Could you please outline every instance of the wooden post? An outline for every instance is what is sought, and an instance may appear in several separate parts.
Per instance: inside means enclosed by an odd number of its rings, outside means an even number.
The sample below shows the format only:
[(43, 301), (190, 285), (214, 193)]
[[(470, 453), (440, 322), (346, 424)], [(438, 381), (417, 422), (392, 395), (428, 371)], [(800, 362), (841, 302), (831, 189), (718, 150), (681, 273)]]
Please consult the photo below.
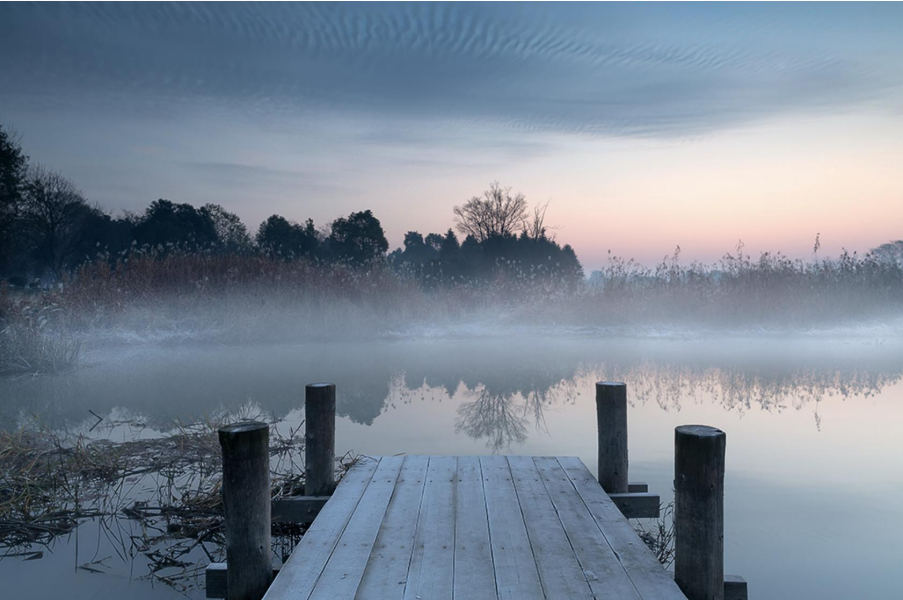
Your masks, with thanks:
[(726, 436), (720, 429), (699, 425), (678, 426), (675, 431), (675, 510), (674, 514), (675, 534), (675, 581), (689, 600), (723, 600), (725, 584), (723, 562), (724, 483)]
[(305, 496), (323, 496), (332, 494), (335, 486), (335, 385), (330, 383), (316, 383), (306, 385), (305, 412), (305, 455), (306, 467)]
[(628, 452), (627, 429), (627, 403), (626, 384), (621, 382), (596, 382), (596, 396), (598, 443), (598, 481), (608, 494), (628, 493)]
[(228, 600), (260, 600), (266, 592), (272, 579), (271, 544), (271, 498), (268, 439), (269, 426), (265, 423), (249, 421), (232, 424), (219, 429), (219, 439), (223, 454), (223, 498), (224, 502), (228, 592)]

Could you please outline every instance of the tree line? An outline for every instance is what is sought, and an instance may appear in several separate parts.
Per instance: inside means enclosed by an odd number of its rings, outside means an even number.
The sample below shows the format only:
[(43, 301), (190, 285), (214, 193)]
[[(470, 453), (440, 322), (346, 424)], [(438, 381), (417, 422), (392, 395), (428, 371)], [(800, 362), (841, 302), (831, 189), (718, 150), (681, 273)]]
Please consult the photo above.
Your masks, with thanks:
[(59, 173), (30, 163), (18, 135), (0, 125), (0, 277), (14, 284), (57, 281), (89, 260), (116, 260), (133, 251), (151, 249), (163, 256), (170, 252), (262, 253), (280, 260), (304, 260), (327, 264), (341, 263), (355, 268), (383, 265), (428, 285), (485, 279), (502, 273), (541, 278), (555, 277), (575, 282), (583, 278), (583, 270), (571, 246), (558, 244), (545, 225), (546, 204), (530, 210), (525, 197), (495, 183), (485, 193), (453, 208), (455, 227), (441, 233), (406, 232), (403, 246), (391, 252), (382, 225), (370, 210), (357, 211), (318, 228), (310, 218), (300, 224), (277, 214), (269, 217), (252, 234), (237, 215), (212, 202), (199, 207), (162, 198), (153, 202), (142, 212), (114, 216), (89, 201), (74, 183)]

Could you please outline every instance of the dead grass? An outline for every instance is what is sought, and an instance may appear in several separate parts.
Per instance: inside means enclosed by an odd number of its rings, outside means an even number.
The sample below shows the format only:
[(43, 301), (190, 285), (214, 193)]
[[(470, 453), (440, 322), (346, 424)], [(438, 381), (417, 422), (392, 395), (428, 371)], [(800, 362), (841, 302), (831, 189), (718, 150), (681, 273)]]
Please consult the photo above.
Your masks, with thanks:
[[(219, 423), (213, 421), (186, 425), (178, 424), (170, 436), (120, 442), (92, 441), (82, 435), (68, 436), (35, 425), (12, 432), (0, 432), (0, 549), (3, 557), (41, 558), (42, 550), (86, 521), (96, 520), (123, 562), (143, 557), (150, 571), (145, 576), (184, 591), (200, 583), (207, 563), (224, 560), (223, 508), (221, 494), (221, 452), (216, 433)], [(284, 434), (271, 422), (270, 452), (273, 497), (296, 495), (303, 489), (303, 435), (297, 428)], [(274, 524), (274, 552), (285, 560), (306, 529), (299, 524)], [(357, 457), (350, 455), (341, 458), (336, 471), (340, 478)], [(86, 562), (86, 570), (102, 570), (105, 566)], [(123, 424), (103, 423), (105, 427)]]
[(581, 329), (610, 329), (630, 334), (684, 328), (730, 331), (790, 330), (898, 322), (903, 314), (903, 269), (899, 264), (846, 253), (834, 260), (802, 261), (765, 253), (755, 261), (739, 248), (716, 265), (682, 264), (678, 252), (652, 269), (614, 257), (587, 284), (535, 274), (506, 261), (486, 280), (451, 278), (426, 283), (377, 263), (361, 268), (252, 254), (239, 255), (210, 252), (181, 252), (176, 249), (135, 250), (118, 257), (104, 256), (81, 267), (58, 287), (12, 298), (7, 290), (0, 290), (0, 374), (50, 372), (67, 369), (77, 363), (82, 340), (149, 343), (194, 341), (224, 343), (258, 343), (356, 339), (405, 335), (473, 325), (510, 328), (566, 326)]
[(675, 553), (674, 546), (674, 502), (672, 501), (660, 508), (660, 517), (649, 526), (638, 520), (634, 520), (634, 527), (640, 537), (656, 558), (667, 570), (673, 562)]
[(58, 372), (74, 367), (77, 363), (80, 354), (81, 344), (65, 325), (61, 307), (42, 298), (35, 302), (27, 301), (21, 302), (13, 301), (5, 290), (0, 290), (0, 376), (9, 374)]

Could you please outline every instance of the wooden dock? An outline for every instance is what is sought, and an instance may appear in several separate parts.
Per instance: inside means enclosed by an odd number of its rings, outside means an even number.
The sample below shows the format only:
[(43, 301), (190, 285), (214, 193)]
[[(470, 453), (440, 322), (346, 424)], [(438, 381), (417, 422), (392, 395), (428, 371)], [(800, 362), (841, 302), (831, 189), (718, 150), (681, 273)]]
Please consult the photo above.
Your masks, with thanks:
[(581, 461), (572, 457), (438, 456), (394, 456), (362, 459), (347, 473), (268, 590), (265, 600), (435, 600), (452, 599), (573, 600), (578, 599), (659, 600), (686, 599), (668, 573), (664, 570)]
[[(628, 521), (628, 517), (658, 517), (659, 499), (642, 484), (627, 483), (627, 386), (616, 382), (597, 383), (597, 411), (599, 426), (599, 471), (597, 480), (577, 457), (399, 455), (360, 458), (335, 486), (334, 475), (335, 385), (309, 384), (306, 399), (306, 495), (270, 501), (267, 424), (246, 421), (221, 428), (227, 562), (207, 566), (207, 597), (235, 600), (568, 600), (747, 600), (746, 581), (723, 574), (723, 491), (725, 434), (717, 429), (693, 424), (675, 429), (675, 575), (668, 574)], [(274, 580), (270, 550), (271, 521), (312, 523)]]

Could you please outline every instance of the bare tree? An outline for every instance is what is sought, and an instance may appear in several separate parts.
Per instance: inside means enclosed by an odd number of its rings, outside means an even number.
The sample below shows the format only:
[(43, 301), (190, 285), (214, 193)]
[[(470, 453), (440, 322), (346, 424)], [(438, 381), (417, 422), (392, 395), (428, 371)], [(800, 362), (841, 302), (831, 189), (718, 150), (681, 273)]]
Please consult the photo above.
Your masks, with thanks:
[(527, 203), (522, 193), (511, 195), (511, 188), (502, 188), (498, 182), (493, 182), (489, 190), (484, 192), (483, 197), (474, 197), (462, 206), (454, 206), (456, 229), (465, 236), (473, 236), (476, 240), (481, 242), (494, 236), (503, 236), (516, 233), (520, 229), (525, 229)]
[(496, 452), (509, 448), (513, 444), (522, 444), (527, 438), (527, 422), (523, 408), (515, 404), (513, 394), (500, 393), (491, 391), (484, 386), (477, 391), (475, 401), (463, 403), (458, 407), (458, 418), (455, 428), (456, 432), (462, 431), (475, 440), (485, 438), (487, 446)]
[(233, 252), (247, 250), (252, 244), (246, 227), (237, 215), (226, 210), (220, 205), (209, 203), (203, 206), (201, 210), (209, 216), (213, 224), (218, 244), (222, 247)]
[(55, 276), (60, 277), (67, 262), (80, 249), (81, 237), (84, 232), (84, 223), (96, 210), (88, 205), (83, 195), (72, 182), (57, 172), (49, 171), (41, 167), (36, 167), (29, 170), (23, 196), (22, 217), (32, 238), (31, 242), (37, 255), (45, 267), (49, 268)]
[(554, 239), (554, 235), (548, 236), (548, 229), (545, 224), (545, 215), (550, 201), (547, 201), (543, 204), (539, 204), (534, 207), (532, 218), (525, 220), (524, 229), (529, 238), (536, 240), (543, 238)]

